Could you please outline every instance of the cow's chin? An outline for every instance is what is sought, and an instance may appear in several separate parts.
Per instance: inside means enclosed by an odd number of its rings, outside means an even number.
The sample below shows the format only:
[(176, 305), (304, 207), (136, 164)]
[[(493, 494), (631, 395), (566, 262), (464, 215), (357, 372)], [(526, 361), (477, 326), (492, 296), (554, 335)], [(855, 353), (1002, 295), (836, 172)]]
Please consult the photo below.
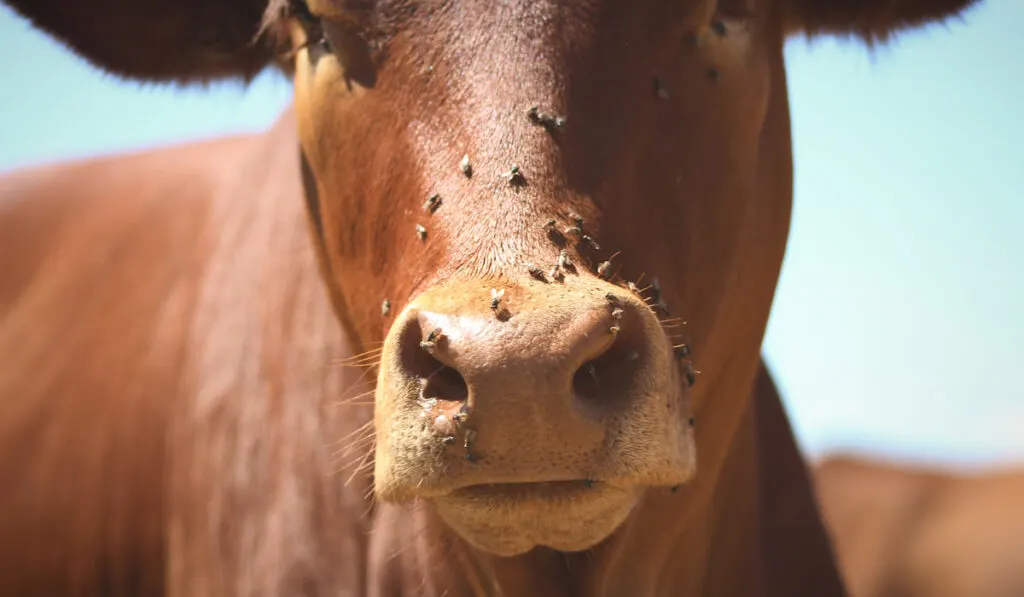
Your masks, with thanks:
[(477, 548), (495, 555), (508, 557), (524, 553), (536, 547), (545, 547), (568, 552), (582, 551), (592, 547), (604, 540), (623, 524), (641, 495), (640, 490), (615, 487), (603, 484), (592, 485), (582, 481), (480, 485), (463, 488), (431, 500), (441, 518), (466, 541)]

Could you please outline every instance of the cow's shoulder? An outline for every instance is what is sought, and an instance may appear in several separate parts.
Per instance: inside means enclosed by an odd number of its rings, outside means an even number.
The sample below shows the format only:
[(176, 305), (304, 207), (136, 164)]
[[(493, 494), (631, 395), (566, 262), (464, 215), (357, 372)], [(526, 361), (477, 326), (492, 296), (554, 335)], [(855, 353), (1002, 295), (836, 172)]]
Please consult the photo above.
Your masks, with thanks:
[(162, 555), (167, 421), (182, 384), (188, 341), (204, 269), (208, 267), (211, 214), (234, 155), (246, 153), (247, 141), (235, 139), (21, 170), (0, 177), (0, 359), (0, 487), (0, 551), (10, 555), (0, 567), (0, 583), (17, 594), (68, 594), (88, 587), (131, 588), (142, 594), (159, 594)]
[[(40, 299), (60, 298), (80, 309), (83, 296), (103, 296), (106, 308), (137, 298), (186, 260), (202, 257), (199, 239), (214, 200), (252, 148), (253, 139), (242, 137), (207, 141), (135, 153), (80, 160), (28, 168), (0, 175), (0, 315), (18, 306), (39, 308)], [(60, 307), (51, 303), (43, 308)]]
[[(7, 363), (0, 377), (0, 390), (8, 403), (13, 395), (23, 403), (66, 395), (68, 400), (92, 400), (90, 412), (102, 411), (103, 403), (135, 395), (135, 385), (164, 388), (179, 375), (172, 366), (180, 355), (206, 271), (210, 269), (220, 223), (213, 218), (219, 204), (229, 203), (233, 177), (250, 152), (251, 139), (239, 138), (212, 141), (138, 153), (71, 162), (17, 171), (0, 178), (0, 352)], [(69, 408), (51, 404), (67, 417)]]

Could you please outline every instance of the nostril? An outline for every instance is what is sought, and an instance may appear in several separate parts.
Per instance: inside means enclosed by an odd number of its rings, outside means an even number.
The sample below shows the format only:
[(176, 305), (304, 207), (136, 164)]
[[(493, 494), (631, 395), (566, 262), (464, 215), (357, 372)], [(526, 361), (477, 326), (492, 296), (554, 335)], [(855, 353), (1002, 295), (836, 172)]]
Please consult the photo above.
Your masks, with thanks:
[(414, 318), (406, 328), (401, 341), (401, 361), (406, 374), (417, 379), (420, 385), (420, 397), (426, 399), (432, 398), (445, 401), (464, 402), (468, 396), (468, 388), (461, 374), (454, 368), (446, 365), (435, 357), (435, 351), (444, 350), (447, 342), (442, 329), (436, 328), (429, 331), (425, 334)]
[(422, 394), (424, 398), (435, 398), (439, 400), (458, 402), (464, 402), (468, 396), (468, 388), (462, 375), (456, 369), (439, 364), (439, 368), (425, 377), (421, 378)]
[(647, 356), (647, 348), (643, 325), (634, 317), (623, 317), (620, 311), (611, 320), (610, 327), (615, 327), (616, 340), (605, 351), (595, 358), (586, 362), (575, 372), (573, 380), (573, 389), (577, 398), (586, 402), (612, 408), (629, 399)]

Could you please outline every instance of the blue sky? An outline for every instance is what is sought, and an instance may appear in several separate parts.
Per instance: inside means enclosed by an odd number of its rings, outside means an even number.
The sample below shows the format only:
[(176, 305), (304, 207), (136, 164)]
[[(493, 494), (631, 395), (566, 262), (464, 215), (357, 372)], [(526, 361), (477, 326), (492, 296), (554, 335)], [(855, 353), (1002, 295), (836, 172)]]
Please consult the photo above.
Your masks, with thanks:
[[(795, 149), (796, 197), (790, 243), (766, 341), (766, 353), (781, 386), (801, 443), (814, 456), (840, 447), (964, 465), (1024, 458), (1024, 200), (1024, 3), (1014, 0), (989, 0), (961, 20), (903, 36), (872, 54), (857, 43), (827, 39), (790, 41), (787, 51)], [(263, 75), (247, 91), (238, 84), (186, 89), (126, 84), (92, 69), (28, 27), (4, 7), (0, 12), (0, 172), (23, 165), (266, 128), (290, 100), (290, 85), (280, 77)]]

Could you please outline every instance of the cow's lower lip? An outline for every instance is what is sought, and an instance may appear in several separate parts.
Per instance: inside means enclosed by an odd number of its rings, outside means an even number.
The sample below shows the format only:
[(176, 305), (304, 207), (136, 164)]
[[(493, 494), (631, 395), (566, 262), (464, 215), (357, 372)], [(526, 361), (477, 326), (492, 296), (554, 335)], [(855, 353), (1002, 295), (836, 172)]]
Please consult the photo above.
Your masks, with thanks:
[(433, 500), (442, 519), (467, 541), (479, 549), (501, 556), (519, 555), (539, 546), (570, 552), (585, 550), (605, 539), (621, 525), (637, 503), (640, 493), (637, 488), (626, 488), (611, 483), (581, 479), (559, 481), (479, 484), (464, 486)]
[(491, 500), (496, 499), (516, 501), (525, 500), (547, 500), (570, 499), (594, 493), (602, 487), (600, 482), (582, 479), (578, 480), (480, 484), (463, 487), (452, 492), (451, 497), (473, 500)]

